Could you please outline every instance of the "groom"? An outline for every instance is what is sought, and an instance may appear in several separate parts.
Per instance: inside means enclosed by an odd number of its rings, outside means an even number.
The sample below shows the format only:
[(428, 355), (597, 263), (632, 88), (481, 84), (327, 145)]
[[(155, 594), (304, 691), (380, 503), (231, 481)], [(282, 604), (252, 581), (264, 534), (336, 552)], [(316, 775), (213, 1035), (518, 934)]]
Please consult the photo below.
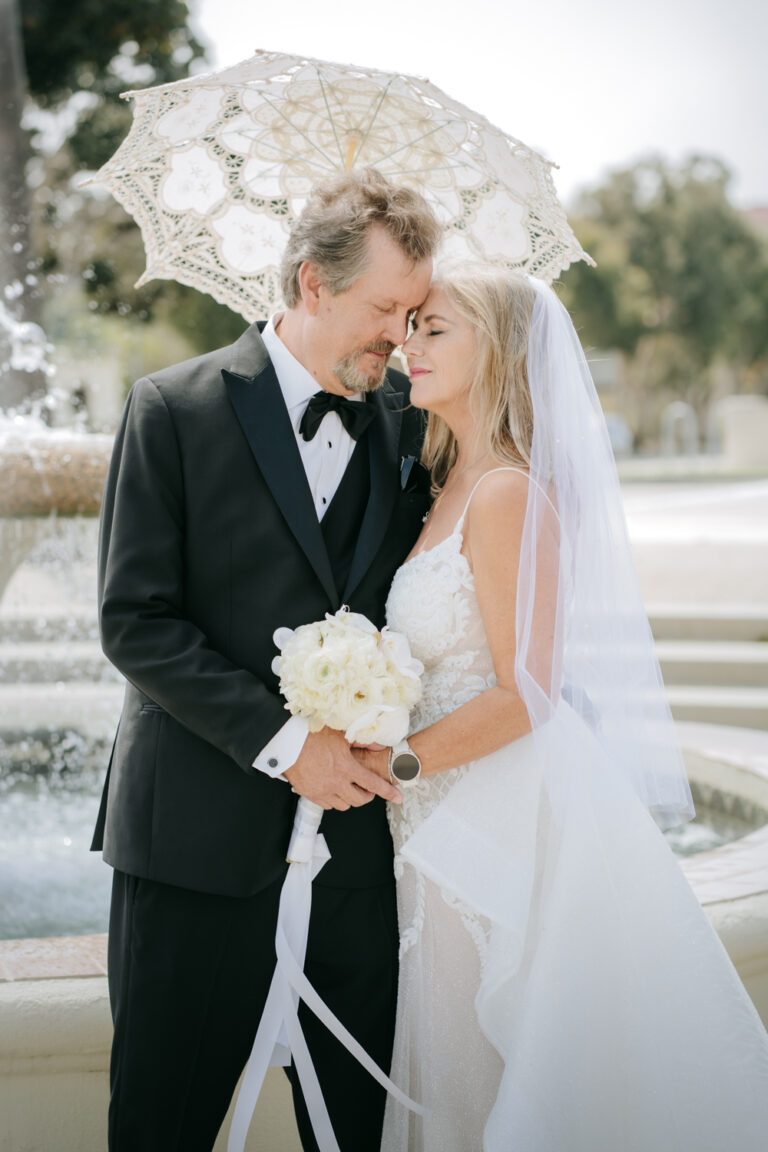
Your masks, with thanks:
[[(281, 269), (286, 312), (249, 328), (235, 344), (143, 379), (131, 390), (117, 437), (104, 497), (99, 560), (102, 642), (128, 683), (93, 845), (114, 868), (108, 979), (114, 1024), (109, 1127), (111, 1152), (210, 1152), (251, 1047), (273, 972), (277, 907), (298, 792), (326, 808), (322, 827), (332, 856), (315, 883), (305, 972), (323, 999), (384, 1069), (389, 1067), (394, 1023), (397, 935), (390, 841), (383, 800), (399, 798), (395, 789), (357, 763), (339, 732), (308, 733), (302, 718), (288, 718), (272, 669), (274, 629), (314, 621), (346, 604), (381, 625), (390, 580), (418, 534), (429, 494), (400, 488), (400, 460), (420, 453), (420, 414), (408, 406), (408, 380), (386, 368), (388, 354), (405, 339), (408, 314), (426, 298), (440, 228), (422, 197), (366, 169), (315, 187), (289, 238)], [(342, 1152), (378, 1152), (384, 1093), (314, 1017), (302, 1011), (304, 1030)], [(304, 1149), (317, 1149), (300, 1090), (293, 1079), (296, 1111)]]

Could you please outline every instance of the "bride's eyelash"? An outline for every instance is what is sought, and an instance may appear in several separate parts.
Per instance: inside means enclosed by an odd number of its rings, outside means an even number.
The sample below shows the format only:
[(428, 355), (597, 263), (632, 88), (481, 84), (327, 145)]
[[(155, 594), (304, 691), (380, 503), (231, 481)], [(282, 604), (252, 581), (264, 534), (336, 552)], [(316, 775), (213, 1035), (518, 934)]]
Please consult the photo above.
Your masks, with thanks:
[(433, 329), (429, 331), (428, 331), (427, 335), (430, 336), (434, 336), (439, 335), (444, 333), (444, 330), (441, 330)]

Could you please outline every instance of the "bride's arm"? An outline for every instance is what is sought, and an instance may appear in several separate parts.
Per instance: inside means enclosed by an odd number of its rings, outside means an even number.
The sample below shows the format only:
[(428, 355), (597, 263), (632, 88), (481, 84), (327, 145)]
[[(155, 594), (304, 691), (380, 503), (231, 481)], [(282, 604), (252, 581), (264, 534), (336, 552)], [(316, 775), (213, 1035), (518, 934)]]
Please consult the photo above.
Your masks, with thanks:
[[(472, 500), (465, 533), (465, 550), (472, 568), (476, 593), (498, 683), (435, 723), (409, 737), (409, 743), (422, 762), (423, 775), (434, 774), (480, 758), (529, 732), (532, 725), (515, 680), (516, 630), (516, 603), (522, 534), (528, 495), (528, 479), (518, 473), (500, 472), (484, 480)], [(535, 578), (537, 610), (534, 617), (534, 635), (531, 640), (542, 682), (548, 682), (552, 659), (557, 571), (555, 562), (543, 565)], [(387, 752), (354, 752), (380, 775), (387, 775)]]

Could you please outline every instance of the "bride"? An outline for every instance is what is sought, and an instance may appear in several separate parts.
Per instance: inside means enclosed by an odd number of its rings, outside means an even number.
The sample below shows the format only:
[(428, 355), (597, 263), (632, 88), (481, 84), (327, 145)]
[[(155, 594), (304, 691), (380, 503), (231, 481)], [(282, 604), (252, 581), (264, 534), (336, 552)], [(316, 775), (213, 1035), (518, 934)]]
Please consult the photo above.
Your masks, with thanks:
[(415, 548), (394, 578), (387, 606), (389, 626), (408, 635), (412, 653), (424, 663), (423, 692), (408, 741), (392, 750), (358, 750), (356, 755), (403, 787), (403, 806), (389, 806), (398, 881), (401, 971), (392, 1079), (431, 1110), (423, 1120), (389, 1098), (382, 1147), (387, 1152), (763, 1152), (768, 1138), (768, 1038), (754, 1008), (659, 830), (692, 817), (693, 808), (635, 575), (606, 428), (580, 345), (567, 314), (549, 287), (529, 278), (478, 267), (449, 274), (434, 284), (404, 348), (410, 368), (413, 404), (430, 412), (423, 457), (438, 493)]

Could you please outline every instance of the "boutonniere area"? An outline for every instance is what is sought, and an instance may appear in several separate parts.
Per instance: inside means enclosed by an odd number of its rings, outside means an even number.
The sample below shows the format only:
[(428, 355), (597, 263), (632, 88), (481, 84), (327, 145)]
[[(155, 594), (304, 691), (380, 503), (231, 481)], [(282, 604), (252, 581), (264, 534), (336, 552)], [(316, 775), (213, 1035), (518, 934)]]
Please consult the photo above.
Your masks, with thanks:
[(407, 494), (421, 494), (429, 496), (431, 492), (431, 479), (429, 471), (416, 456), (405, 456), (401, 459), (400, 476), (400, 486), (402, 491)]

